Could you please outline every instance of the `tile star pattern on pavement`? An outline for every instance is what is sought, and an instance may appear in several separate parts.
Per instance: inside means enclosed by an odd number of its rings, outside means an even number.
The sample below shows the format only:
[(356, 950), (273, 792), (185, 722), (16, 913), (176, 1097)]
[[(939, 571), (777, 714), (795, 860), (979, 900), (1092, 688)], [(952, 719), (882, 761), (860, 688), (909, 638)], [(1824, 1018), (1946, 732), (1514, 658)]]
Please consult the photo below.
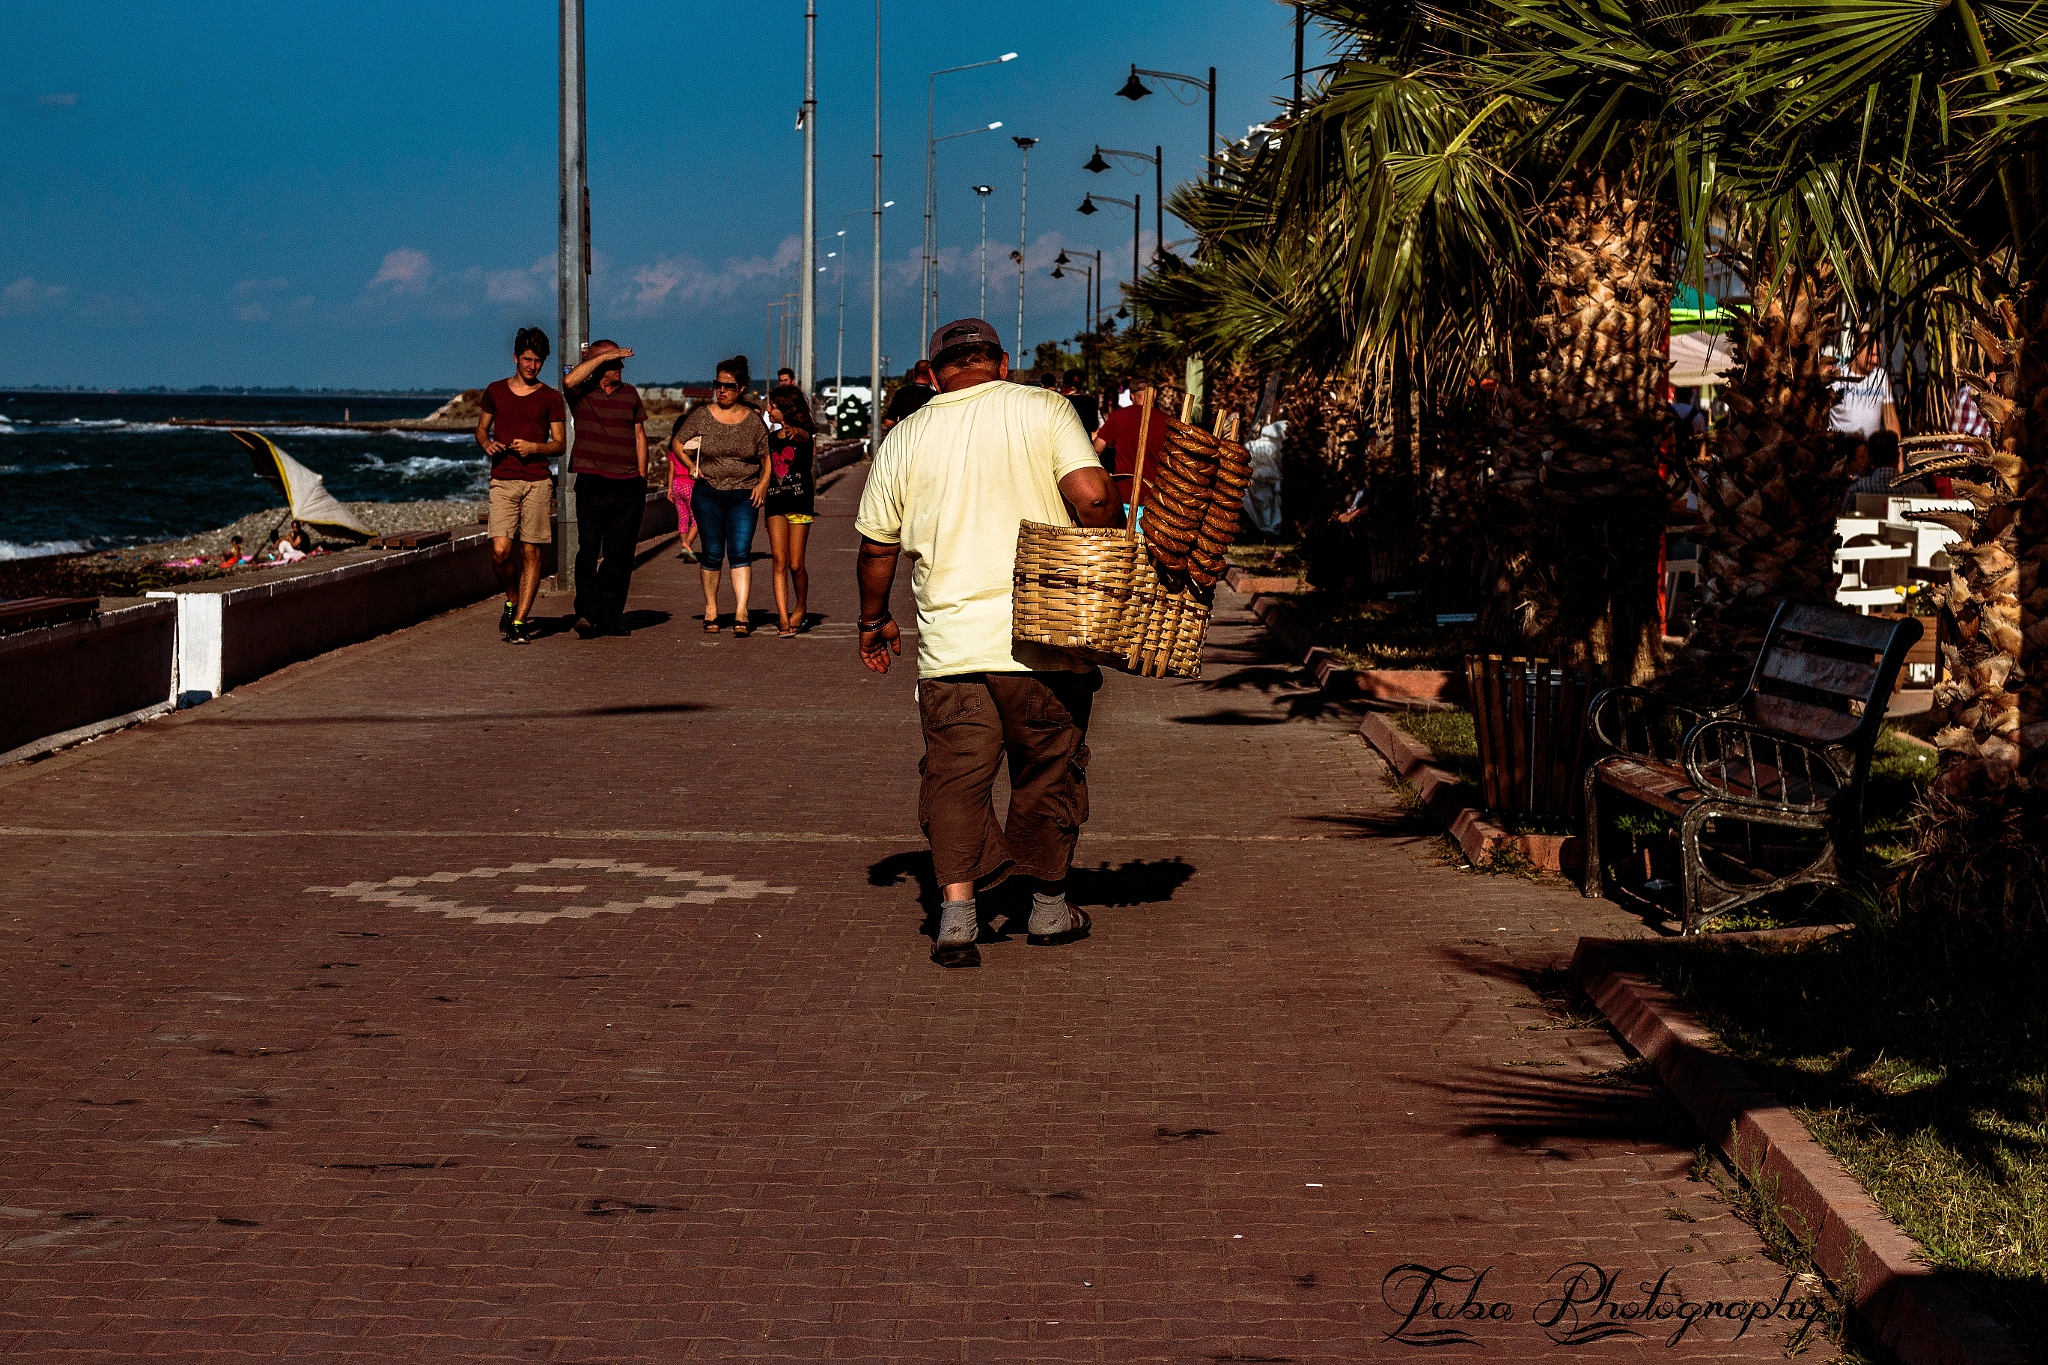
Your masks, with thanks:
[(1097, 702), (1090, 821), (1070, 887), (1095, 933), (1073, 946), (1029, 947), (993, 895), (979, 971), (942, 971), (926, 961), (936, 893), (914, 815), (918, 734), (910, 653), (886, 678), (859, 669), (849, 636), (856, 468), (823, 492), (810, 550), (822, 630), (793, 639), (702, 634), (694, 567), (661, 550), (636, 574), (627, 637), (582, 641), (555, 622), (527, 649), (499, 644), (492, 602), (302, 664), (182, 714), (1, 774), (0, 1353), (11, 1361), (1343, 1361), (1408, 1359), (1459, 1332), (1487, 1359), (1777, 1359), (1791, 1326), (1701, 1316), (1702, 1306), (1780, 1297), (1786, 1274), (1688, 1168), (1699, 1139), (1594, 1020), (1558, 1014), (1538, 997), (1581, 933), (1642, 933), (1642, 924), (1565, 886), (1455, 871), (1399, 803), (1349, 715), (1301, 685), (1233, 595), (1222, 594), (1202, 681), (1111, 679)]
[[(344, 886), (312, 886), (305, 889), (308, 894), (321, 893), (485, 923), (542, 923), (555, 919), (586, 919), (598, 914), (630, 914), (639, 909), (666, 909), (687, 904), (707, 904), (726, 899), (752, 899), (763, 894), (793, 895), (796, 887), (773, 887), (764, 882), (608, 859), (556, 859), (540, 862), (513, 863), (503, 867), (480, 867), (461, 872), (441, 871), (418, 876), (398, 876), (381, 883), (357, 881)], [(610, 900), (594, 905), (563, 904), (559, 909), (505, 908), (506, 902), (472, 903), (415, 890), (423, 885), (449, 886), (465, 879), (487, 880), (560, 871), (615, 874), (624, 879), (650, 879), (669, 884), (692, 883), (692, 888), (677, 895), (644, 894), (633, 900)], [(497, 888), (515, 898), (533, 895), (582, 895), (591, 889), (585, 882), (570, 884), (521, 884)]]

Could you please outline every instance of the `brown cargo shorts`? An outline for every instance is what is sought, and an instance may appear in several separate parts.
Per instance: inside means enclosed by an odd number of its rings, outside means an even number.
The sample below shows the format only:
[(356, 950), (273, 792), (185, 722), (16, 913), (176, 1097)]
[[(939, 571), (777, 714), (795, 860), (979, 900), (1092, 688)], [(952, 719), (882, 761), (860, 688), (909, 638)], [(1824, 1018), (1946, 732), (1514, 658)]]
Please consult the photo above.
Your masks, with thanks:
[(488, 533), (493, 538), (536, 544), (549, 544), (552, 540), (553, 480), (494, 479), (490, 482)]
[[(941, 886), (964, 882), (991, 885), (1014, 872), (1056, 882), (1067, 874), (1080, 827), (1088, 818), (1086, 733), (1094, 694), (1103, 683), (1099, 669), (1082, 672), (992, 673), (920, 680), (917, 696), (926, 751), (920, 765), (919, 821), (931, 846), (936, 878)], [(996, 819), (991, 790), (999, 767), (1007, 759), (1011, 791), (1006, 824)]]

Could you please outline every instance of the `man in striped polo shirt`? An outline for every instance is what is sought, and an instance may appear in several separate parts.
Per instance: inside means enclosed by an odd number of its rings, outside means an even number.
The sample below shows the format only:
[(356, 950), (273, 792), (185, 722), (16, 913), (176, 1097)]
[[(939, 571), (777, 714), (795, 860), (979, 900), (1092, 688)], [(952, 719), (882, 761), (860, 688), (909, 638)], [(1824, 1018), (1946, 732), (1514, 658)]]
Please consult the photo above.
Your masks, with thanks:
[(578, 536), (576, 567), (575, 629), (581, 637), (628, 634), (623, 620), (640, 524), (645, 505), (647, 456), (644, 407), (636, 389), (623, 381), (623, 362), (634, 353), (607, 339), (590, 344), (585, 359), (565, 376), (564, 388), (573, 420), (572, 471), (574, 475)]

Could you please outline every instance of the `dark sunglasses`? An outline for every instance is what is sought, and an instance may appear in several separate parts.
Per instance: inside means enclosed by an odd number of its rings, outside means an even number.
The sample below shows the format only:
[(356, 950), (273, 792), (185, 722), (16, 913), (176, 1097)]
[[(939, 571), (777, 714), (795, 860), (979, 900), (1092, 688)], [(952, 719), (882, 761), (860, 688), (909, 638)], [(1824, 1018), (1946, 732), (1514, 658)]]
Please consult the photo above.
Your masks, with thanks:
[(739, 390), (742, 386), (736, 382), (716, 381), (713, 386), (714, 389), (721, 390)]

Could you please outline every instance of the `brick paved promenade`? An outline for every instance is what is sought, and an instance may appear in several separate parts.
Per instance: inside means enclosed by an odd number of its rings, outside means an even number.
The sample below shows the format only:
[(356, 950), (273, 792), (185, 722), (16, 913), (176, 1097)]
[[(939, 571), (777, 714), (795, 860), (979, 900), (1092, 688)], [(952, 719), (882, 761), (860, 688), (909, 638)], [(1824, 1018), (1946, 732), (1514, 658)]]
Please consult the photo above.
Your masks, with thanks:
[[(1686, 1171), (1696, 1141), (1647, 1090), (1582, 1080), (1623, 1060), (1604, 1032), (1556, 1027), (1525, 975), (1563, 962), (1579, 934), (1641, 928), (1561, 887), (1453, 872), (1402, 815), (1347, 716), (1321, 713), (1227, 597), (1200, 685), (1112, 679), (1097, 710), (1092, 812), (1075, 887), (1096, 935), (1065, 949), (986, 940), (978, 973), (930, 966), (915, 812), (913, 670), (865, 675), (851, 645), (854, 470), (826, 495), (812, 550), (823, 626), (802, 640), (706, 638), (690, 615), (697, 571), (665, 551), (637, 576), (631, 638), (499, 645), (489, 604), (289, 670), (207, 706), (0, 777), (7, 875), (0, 1095), (0, 1354), (27, 1360), (557, 1361), (854, 1360), (1344, 1361), (1438, 1355), (1602, 1360), (1776, 1358), (1785, 1327), (1703, 1319), (1673, 1348), (1674, 1305), (1780, 1294), (1784, 1274)], [(1584, 1260), (1612, 1272), (1613, 1292), (1545, 1329), (1554, 1270)], [(1486, 1270), (1478, 1289), (1445, 1281), (1404, 1333), (1401, 1311), (1421, 1290), (1406, 1264)], [(1556, 1346), (1576, 1323), (1642, 1333)], [(1405, 1343), (1456, 1330), (1474, 1344), (1444, 1353)], [(1667, 1266), (1648, 1321), (1629, 1318)]]

